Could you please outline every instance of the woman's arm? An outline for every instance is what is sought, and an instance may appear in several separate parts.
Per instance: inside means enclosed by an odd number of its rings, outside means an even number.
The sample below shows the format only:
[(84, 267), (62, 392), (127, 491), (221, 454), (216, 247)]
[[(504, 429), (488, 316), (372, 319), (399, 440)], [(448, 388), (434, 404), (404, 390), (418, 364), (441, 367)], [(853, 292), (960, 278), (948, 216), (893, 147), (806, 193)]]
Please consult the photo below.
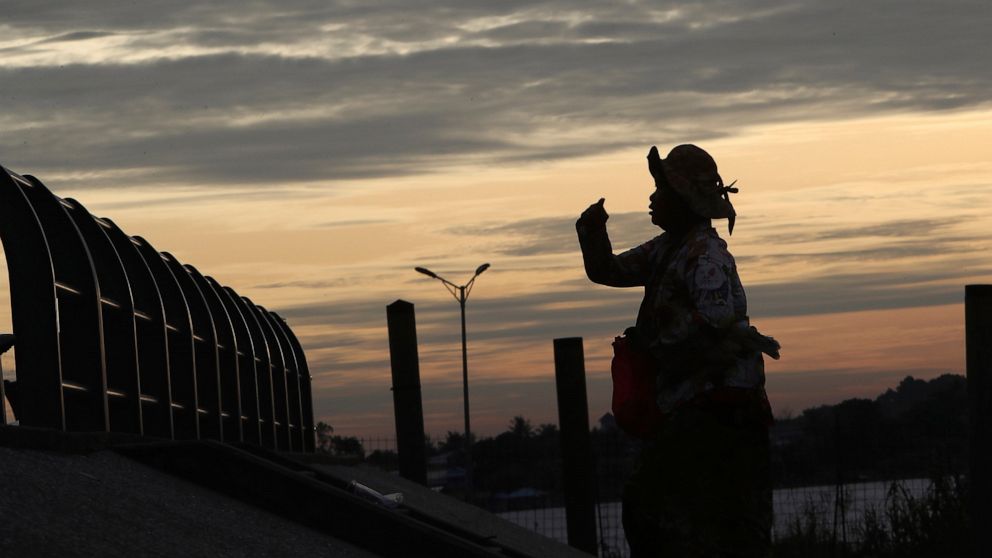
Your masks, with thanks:
[(619, 255), (614, 255), (606, 227), (606, 222), (609, 217), (604, 207), (605, 199), (601, 199), (587, 208), (576, 222), (576, 228), (582, 253), (585, 270), (588, 278), (596, 283), (614, 287), (632, 287), (645, 285), (649, 271), (649, 263), (652, 241), (627, 251)]

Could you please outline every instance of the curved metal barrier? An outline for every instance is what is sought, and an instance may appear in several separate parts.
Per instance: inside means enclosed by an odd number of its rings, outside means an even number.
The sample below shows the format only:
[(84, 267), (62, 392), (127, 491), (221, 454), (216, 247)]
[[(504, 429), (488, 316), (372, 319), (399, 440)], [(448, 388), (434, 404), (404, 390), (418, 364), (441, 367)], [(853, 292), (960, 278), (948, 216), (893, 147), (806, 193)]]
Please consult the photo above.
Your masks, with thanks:
[(79, 201), (56, 197), (39, 179), (0, 168), (0, 237), (6, 254), (10, 284), (20, 425), (71, 431), (123, 432), (173, 439), (209, 439), (257, 444), (271, 449), (312, 452), (315, 445), (310, 376), (302, 346), (285, 320), (165, 252), (159, 252), (143, 238), (128, 236), (110, 220), (92, 216)]

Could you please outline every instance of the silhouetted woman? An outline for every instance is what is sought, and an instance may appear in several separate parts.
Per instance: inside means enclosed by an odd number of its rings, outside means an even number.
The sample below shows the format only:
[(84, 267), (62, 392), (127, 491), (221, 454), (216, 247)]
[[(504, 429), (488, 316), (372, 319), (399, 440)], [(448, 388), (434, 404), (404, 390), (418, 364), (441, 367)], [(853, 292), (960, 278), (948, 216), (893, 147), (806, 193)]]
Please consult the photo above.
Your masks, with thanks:
[(773, 419), (765, 392), (762, 351), (778, 359), (778, 344), (749, 325), (746, 299), (732, 254), (711, 224), (711, 219), (727, 218), (732, 233), (736, 214), (728, 196), (738, 190), (724, 185), (714, 160), (705, 151), (693, 145), (679, 145), (663, 161), (653, 146), (647, 157), (656, 187), (649, 202), (651, 221), (665, 233), (615, 256), (605, 227), (608, 216), (602, 198), (583, 212), (576, 225), (587, 275), (592, 282), (615, 287), (645, 287), (635, 326), (626, 332), (627, 342), (649, 362), (655, 379), (654, 396), (661, 421), (654, 423), (635, 470), (624, 489), (623, 524), (634, 557), (757, 557), (769, 554), (772, 510), (768, 463), (768, 427)]

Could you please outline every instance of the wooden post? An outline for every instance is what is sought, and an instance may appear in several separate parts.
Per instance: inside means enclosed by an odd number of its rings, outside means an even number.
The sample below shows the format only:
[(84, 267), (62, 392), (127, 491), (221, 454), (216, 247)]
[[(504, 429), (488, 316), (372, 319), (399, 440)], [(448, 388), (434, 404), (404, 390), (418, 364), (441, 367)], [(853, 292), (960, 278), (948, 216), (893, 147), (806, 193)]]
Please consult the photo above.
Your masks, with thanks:
[(5, 387), (3, 383), (2, 361), (0, 364), (0, 425), (7, 425), (6, 416), (6, 400)]
[(427, 482), (425, 439), (415, 319), (414, 304), (402, 300), (398, 300), (387, 306), (387, 319), (392, 376), (394, 408), (400, 476), (426, 486)]
[(992, 435), (992, 285), (967, 285), (965, 295), (966, 359), (970, 433), (970, 495), (975, 556), (980, 557), (992, 556), (992, 539), (989, 534), (992, 527), (992, 475), (992, 443), (990, 439)]
[[(2, 361), (0, 361), (0, 425), (7, 425), (6, 414), (6, 389), (4, 383), (4, 376), (3, 372)], [(0, 357), (15, 345), (15, 336), (12, 334), (0, 334)]]
[(573, 547), (593, 555), (597, 555), (597, 541), (594, 484), (596, 480), (594, 472), (589, 425), (582, 337), (554, 339), (555, 374), (557, 395), (568, 544)]

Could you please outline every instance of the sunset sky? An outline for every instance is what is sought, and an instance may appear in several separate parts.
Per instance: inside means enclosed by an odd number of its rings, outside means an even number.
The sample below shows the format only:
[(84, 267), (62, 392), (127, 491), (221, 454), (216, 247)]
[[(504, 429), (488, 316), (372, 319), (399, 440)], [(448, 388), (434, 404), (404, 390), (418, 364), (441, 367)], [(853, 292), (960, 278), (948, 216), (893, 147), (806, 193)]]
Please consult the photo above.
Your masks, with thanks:
[[(412, 270), (422, 265), (460, 283), (482, 262), (491, 263), (467, 302), (472, 425), (484, 435), (502, 431), (514, 414), (538, 423), (557, 422), (551, 341), (558, 337), (584, 337), (591, 418), (609, 411), (611, 340), (633, 321), (641, 293), (592, 285), (584, 276), (573, 221), (586, 206), (605, 196), (611, 236), (618, 251), (656, 235), (646, 209), (653, 186), (644, 158), (651, 144), (665, 153), (678, 143), (696, 143), (714, 155), (726, 182), (738, 180), (736, 229), (728, 239), (725, 220), (714, 222), (737, 259), (753, 323), (783, 344), (782, 360), (767, 363), (767, 389), (777, 414), (882, 392), (908, 374), (921, 378), (964, 372), (963, 285), (992, 282), (992, 71), (992, 14), (987, 1), (923, 2), (896, 1), (527, 2), (348, 2), (295, 0), (274, 2), (43, 2), (6, 0), (0, 26), (0, 165), (42, 179), (58, 196), (70, 197), (287, 318), (304, 345), (314, 378), (315, 415), (344, 435), (393, 435), (385, 306), (400, 297), (416, 304), (426, 429), (436, 434), (463, 427), (458, 306), (441, 285)], [(11, 329), (6, 274), (1, 272), (0, 328)], [(12, 378), (13, 358), (4, 355), (4, 373)]]

